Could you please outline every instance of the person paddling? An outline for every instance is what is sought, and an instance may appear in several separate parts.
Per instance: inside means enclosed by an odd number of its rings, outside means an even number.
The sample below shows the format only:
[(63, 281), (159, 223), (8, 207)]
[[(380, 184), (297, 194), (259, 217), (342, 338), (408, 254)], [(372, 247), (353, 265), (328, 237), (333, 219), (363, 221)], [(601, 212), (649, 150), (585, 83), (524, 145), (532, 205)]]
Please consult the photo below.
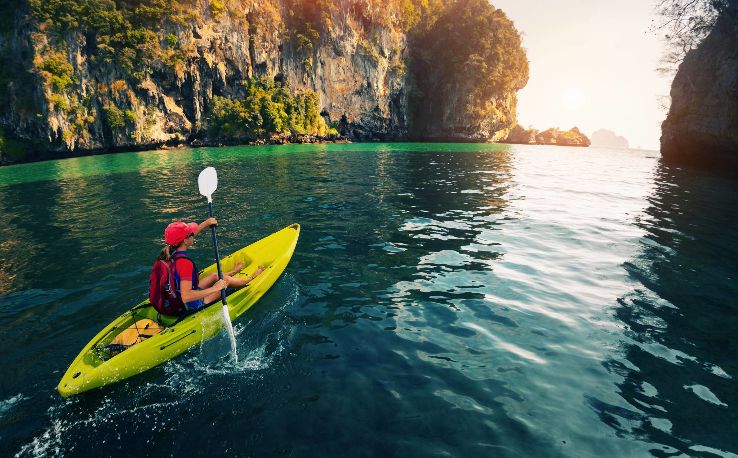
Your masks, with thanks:
[(210, 273), (202, 278), (198, 277), (198, 269), (192, 260), (187, 257), (187, 251), (194, 243), (195, 236), (212, 225), (217, 225), (217, 218), (211, 217), (199, 224), (195, 223), (174, 222), (168, 225), (164, 232), (166, 245), (162, 250), (158, 259), (164, 261), (174, 260), (174, 281), (178, 295), (184, 304), (183, 314), (193, 313), (221, 299), (220, 291), (228, 287), (239, 288), (245, 286), (263, 272), (263, 267), (259, 266), (252, 276), (246, 278), (232, 277), (244, 268), (243, 262), (238, 262), (231, 271), (224, 273), (224, 278), (220, 280), (217, 273)]

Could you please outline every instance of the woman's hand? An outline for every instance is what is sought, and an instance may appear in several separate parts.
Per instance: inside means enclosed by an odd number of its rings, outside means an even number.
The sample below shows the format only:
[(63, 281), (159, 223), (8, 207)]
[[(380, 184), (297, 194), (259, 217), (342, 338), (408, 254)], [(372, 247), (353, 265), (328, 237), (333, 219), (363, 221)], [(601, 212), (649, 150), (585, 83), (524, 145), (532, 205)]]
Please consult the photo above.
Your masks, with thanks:
[(213, 286), (214, 291), (218, 291), (226, 289), (228, 286), (228, 280), (224, 279), (219, 279)]

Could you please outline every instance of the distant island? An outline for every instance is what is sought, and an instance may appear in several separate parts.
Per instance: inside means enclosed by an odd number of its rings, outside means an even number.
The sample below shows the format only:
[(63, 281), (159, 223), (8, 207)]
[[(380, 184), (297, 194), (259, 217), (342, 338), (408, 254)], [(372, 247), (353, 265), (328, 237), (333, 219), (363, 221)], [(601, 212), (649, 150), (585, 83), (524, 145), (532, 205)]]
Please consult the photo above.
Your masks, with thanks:
[(525, 129), (522, 125), (516, 124), (505, 139), (499, 143), (522, 144), (545, 145), (574, 146), (587, 147), (592, 143), (576, 126), (566, 131), (561, 131), (556, 127), (545, 130), (541, 132), (534, 128)]
[(625, 137), (617, 135), (615, 132), (605, 129), (600, 129), (592, 133), (591, 140), (592, 146), (610, 148), (617, 148), (626, 149), (630, 148), (629, 142)]

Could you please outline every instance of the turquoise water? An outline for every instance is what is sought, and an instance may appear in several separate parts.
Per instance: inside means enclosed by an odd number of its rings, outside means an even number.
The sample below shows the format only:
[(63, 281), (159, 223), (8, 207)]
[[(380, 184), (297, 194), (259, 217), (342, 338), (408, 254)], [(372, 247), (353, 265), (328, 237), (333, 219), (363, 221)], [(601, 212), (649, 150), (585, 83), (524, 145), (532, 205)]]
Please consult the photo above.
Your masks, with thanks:
[[(0, 365), (0, 456), (214, 455), (261, 456), (738, 456), (738, 345), (735, 338), (738, 260), (737, 183), (719, 175), (662, 165), (656, 152), (531, 146), (415, 143), (222, 148), (108, 155), (0, 168)], [(285, 274), (256, 306), (235, 323), (240, 362), (232, 364), (227, 336), (200, 345), (178, 359), (124, 383), (63, 401), (54, 388), (77, 352), (107, 323), (145, 296), (149, 271), (166, 224), (175, 219), (203, 220), (208, 208), (197, 192), (197, 173), (209, 164), (218, 168), (220, 183), (215, 197), (221, 252), (227, 253), (293, 222), (302, 223), (301, 240)], [(201, 236), (192, 253), (202, 266), (210, 262), (211, 243)]]

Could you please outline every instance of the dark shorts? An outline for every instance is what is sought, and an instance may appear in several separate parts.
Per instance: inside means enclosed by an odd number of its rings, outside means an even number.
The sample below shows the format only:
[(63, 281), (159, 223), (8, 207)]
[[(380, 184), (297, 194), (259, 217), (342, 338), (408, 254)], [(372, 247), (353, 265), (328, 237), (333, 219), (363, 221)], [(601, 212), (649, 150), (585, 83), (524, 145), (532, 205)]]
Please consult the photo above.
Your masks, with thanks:
[(190, 314), (202, 309), (207, 306), (206, 305), (203, 299), (199, 299), (199, 300), (192, 301), (185, 303), (185, 306), (186, 314)]
[[(191, 301), (185, 304), (185, 309), (181, 315), (179, 315), (181, 319), (192, 314), (193, 314), (210, 306), (221, 302), (221, 298), (216, 299), (216, 300), (209, 303), (205, 303), (203, 299), (195, 301)], [(226, 296), (231, 294), (237, 290), (234, 288), (229, 287), (225, 289)]]
[[(236, 291), (236, 289), (231, 287), (227, 287), (225, 290), (225, 295), (228, 296), (231, 294)], [(221, 298), (216, 299), (216, 300), (206, 304), (204, 304), (202, 308), (204, 308), (221, 302)]]
[[(209, 303), (205, 303), (203, 299), (187, 302), (185, 305), (186, 310), (186, 314), (191, 314), (203, 309), (207, 307), (221, 302), (221, 298), (219, 298)], [(227, 296), (231, 294), (237, 290), (231, 287), (227, 287), (225, 291), (226, 295)]]

